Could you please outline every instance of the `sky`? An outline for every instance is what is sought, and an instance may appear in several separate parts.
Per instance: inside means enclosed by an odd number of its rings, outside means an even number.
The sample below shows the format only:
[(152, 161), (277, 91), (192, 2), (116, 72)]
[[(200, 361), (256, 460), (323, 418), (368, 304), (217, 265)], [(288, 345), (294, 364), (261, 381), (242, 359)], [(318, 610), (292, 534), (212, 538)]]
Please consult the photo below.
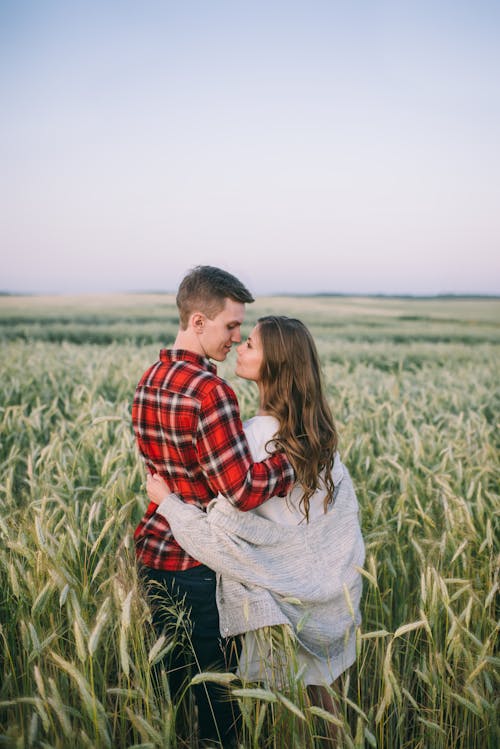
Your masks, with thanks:
[(92, 1), (0, 0), (0, 291), (50, 293), (174, 290), (187, 270), (200, 263), (220, 266), (239, 276), (255, 294), (304, 293), (401, 294), (500, 294), (500, 2), (439, 2), (326, 1), (112, 0)]

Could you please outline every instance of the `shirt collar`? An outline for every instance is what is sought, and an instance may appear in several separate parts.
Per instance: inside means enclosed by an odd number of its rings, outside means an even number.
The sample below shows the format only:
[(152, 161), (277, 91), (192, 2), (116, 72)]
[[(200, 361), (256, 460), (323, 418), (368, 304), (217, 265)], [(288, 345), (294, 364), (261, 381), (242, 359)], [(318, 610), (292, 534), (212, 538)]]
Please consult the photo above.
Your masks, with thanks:
[(162, 349), (160, 352), (160, 359), (165, 362), (186, 361), (198, 365), (216, 375), (217, 370), (216, 365), (211, 362), (208, 358), (191, 351), (183, 349)]

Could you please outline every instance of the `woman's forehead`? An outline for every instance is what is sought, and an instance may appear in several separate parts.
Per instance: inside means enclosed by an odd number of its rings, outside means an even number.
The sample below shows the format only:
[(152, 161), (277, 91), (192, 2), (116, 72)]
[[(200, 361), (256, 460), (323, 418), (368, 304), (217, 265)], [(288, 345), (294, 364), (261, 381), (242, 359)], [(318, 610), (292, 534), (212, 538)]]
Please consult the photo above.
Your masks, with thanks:
[(259, 326), (257, 323), (250, 332), (248, 336), (248, 338), (253, 340), (260, 339)]

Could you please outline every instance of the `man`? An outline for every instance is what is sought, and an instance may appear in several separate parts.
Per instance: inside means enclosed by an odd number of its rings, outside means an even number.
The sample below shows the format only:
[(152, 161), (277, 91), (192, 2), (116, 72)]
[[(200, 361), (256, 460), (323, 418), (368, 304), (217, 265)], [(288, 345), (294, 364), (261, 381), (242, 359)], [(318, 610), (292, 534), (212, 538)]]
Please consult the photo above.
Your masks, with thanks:
[[(173, 348), (162, 350), (158, 361), (144, 373), (136, 389), (132, 412), (133, 423), (139, 449), (152, 473), (159, 473), (167, 482), (171, 490), (188, 502), (204, 508), (219, 492), (231, 499), (240, 510), (251, 510), (273, 495), (285, 496), (292, 488), (294, 481), (293, 469), (283, 453), (277, 453), (262, 463), (253, 463), (243, 430), (236, 396), (231, 387), (216, 374), (216, 366), (209, 360), (224, 361), (233, 344), (241, 341), (240, 329), (245, 315), (245, 303), (254, 302), (252, 295), (238, 279), (225, 271), (211, 266), (198, 266), (185, 276), (177, 293), (180, 326)], [(135, 533), (137, 558), (150, 592), (154, 623), (158, 630), (175, 627), (178, 622), (173, 604), (183, 602), (190, 613), (192, 629), (189, 634), (197, 670), (226, 670), (235, 666), (224, 658), (230, 642), (221, 647), (218, 613), (215, 598), (215, 573), (191, 557), (177, 544), (165, 519), (156, 512), (156, 505), (151, 502)], [(228, 694), (209, 682), (195, 687), (201, 740), (230, 744), (235, 735), (234, 720)], [(170, 652), (169, 675), (172, 692), (179, 691), (185, 678), (187, 663), (183, 653)]]

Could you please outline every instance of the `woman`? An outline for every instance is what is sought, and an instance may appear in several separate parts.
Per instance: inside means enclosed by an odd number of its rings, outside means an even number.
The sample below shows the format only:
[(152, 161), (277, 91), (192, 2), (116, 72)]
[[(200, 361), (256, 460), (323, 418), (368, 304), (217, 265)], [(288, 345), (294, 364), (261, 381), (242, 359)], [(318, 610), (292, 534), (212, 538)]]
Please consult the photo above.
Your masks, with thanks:
[[(245, 634), (239, 668), (242, 678), (279, 686), (286, 678), (276, 665), (285, 655), (278, 652), (273, 668), (269, 666), (269, 638), (265, 644), (261, 628), (278, 624), (287, 624), (297, 645), (293, 672), (299, 670), (316, 703), (332, 708), (326, 689), (355, 659), (355, 627), (360, 624), (361, 568), (364, 561), (364, 546), (358, 520), (358, 506), (351, 480), (337, 453), (337, 432), (324, 394), (318, 354), (310, 332), (300, 320), (279, 316), (260, 317), (249, 338), (237, 348), (237, 376), (256, 382), (259, 390), (259, 410), (244, 426), (254, 460), (261, 460), (277, 448), (285, 451), (294, 468), (297, 482), (288, 498), (273, 497), (249, 513), (239, 512), (221, 495), (212, 502), (207, 512), (178, 499), (159, 476), (148, 477), (148, 498), (160, 505), (157, 511), (167, 519), (179, 544), (197, 559), (219, 573), (217, 593), (222, 635)], [(281, 664), (290, 675), (290, 663)]]

